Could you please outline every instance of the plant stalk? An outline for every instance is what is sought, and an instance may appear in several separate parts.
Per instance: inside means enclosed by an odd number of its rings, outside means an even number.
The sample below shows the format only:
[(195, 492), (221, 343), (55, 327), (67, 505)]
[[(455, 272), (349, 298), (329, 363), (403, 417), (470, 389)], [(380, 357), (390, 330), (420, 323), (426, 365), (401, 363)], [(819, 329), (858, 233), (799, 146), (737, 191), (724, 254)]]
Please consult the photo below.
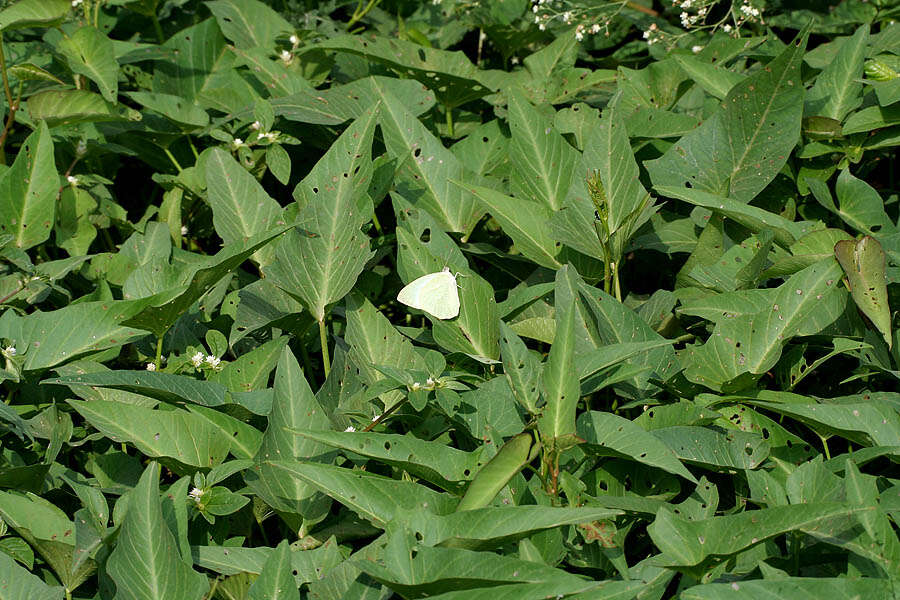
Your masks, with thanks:
[(320, 337), (320, 342), (323, 360), (323, 367), (326, 380), (330, 372), (330, 362), (328, 346), (327, 329), (324, 319), (318, 322)]

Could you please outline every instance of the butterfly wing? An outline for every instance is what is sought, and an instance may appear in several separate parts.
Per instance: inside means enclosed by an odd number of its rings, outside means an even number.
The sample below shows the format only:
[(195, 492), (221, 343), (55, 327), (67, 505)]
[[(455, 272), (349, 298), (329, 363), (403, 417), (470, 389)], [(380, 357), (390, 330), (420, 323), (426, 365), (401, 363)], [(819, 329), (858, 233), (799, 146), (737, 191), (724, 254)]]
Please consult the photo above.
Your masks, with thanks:
[(450, 319), (456, 317), (459, 313), (459, 298), (455, 276), (447, 270), (424, 275), (411, 282), (400, 291), (397, 297), (398, 301), (408, 306), (425, 311), (439, 319)]

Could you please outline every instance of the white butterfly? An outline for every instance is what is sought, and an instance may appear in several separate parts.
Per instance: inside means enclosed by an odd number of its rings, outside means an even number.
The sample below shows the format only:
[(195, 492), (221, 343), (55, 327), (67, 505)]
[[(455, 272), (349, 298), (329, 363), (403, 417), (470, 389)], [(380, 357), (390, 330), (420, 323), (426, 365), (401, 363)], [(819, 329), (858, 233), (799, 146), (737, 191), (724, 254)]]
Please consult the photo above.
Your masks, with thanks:
[(397, 297), (398, 301), (410, 307), (422, 310), (439, 319), (451, 319), (459, 315), (460, 304), (455, 274), (451, 273), (449, 267), (445, 267), (442, 271), (424, 275), (407, 284), (399, 293)]

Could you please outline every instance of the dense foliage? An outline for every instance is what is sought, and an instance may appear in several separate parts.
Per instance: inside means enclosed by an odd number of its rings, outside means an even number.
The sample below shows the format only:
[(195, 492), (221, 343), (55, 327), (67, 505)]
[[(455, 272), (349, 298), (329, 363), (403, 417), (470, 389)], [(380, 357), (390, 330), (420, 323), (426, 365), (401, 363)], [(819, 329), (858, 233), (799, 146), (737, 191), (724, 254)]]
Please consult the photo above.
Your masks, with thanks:
[(310, 2), (283, 0), (18, 0), (0, 8), (3, 123), (0, 145), (0, 599), (130, 599), (617, 599), (900, 598), (900, 411), (897, 318), (900, 265), (896, 150), (900, 140), (900, 31), (898, 2), (847, 0), (837, 4), (709, 0), (592, 2), (506, 0)]

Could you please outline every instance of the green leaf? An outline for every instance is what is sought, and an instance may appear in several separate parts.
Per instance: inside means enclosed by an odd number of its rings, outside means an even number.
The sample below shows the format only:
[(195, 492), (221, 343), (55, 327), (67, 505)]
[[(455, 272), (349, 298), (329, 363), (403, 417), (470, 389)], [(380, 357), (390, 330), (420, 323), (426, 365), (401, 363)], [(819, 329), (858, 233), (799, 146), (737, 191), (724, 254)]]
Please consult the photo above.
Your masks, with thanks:
[(731, 556), (769, 538), (794, 530), (810, 533), (823, 525), (842, 519), (853, 522), (858, 516), (875, 509), (870, 506), (851, 506), (834, 503), (816, 503), (773, 507), (731, 515), (691, 521), (675, 516), (671, 509), (664, 507), (658, 512), (655, 521), (647, 528), (651, 538), (664, 554), (664, 560), (671, 565), (696, 565), (709, 556)]
[(841, 121), (862, 102), (862, 84), (861, 79), (869, 38), (869, 24), (862, 24), (854, 34), (843, 43), (833, 59), (818, 76), (806, 96), (804, 112), (808, 116), (816, 115)]
[(567, 265), (557, 272), (556, 280), (555, 311), (556, 328), (552, 346), (541, 376), (541, 390), (545, 403), (538, 421), (538, 426), (543, 438), (560, 443), (562, 439), (575, 433), (575, 419), (576, 407), (581, 394), (575, 363), (575, 339), (574, 326), (576, 313), (574, 296), (566, 296), (560, 290), (570, 267)]
[(841, 240), (834, 245), (834, 254), (848, 279), (851, 295), (859, 309), (870, 319), (886, 341), (888, 348), (892, 348), (891, 312), (889, 307), (885, 273), (886, 261), (885, 253), (878, 241), (870, 236), (866, 236), (858, 240)]
[(890, 598), (894, 587), (892, 580), (869, 578), (854, 578), (850, 579), (842, 577), (820, 578), (783, 577), (769, 580), (744, 580), (732, 583), (714, 583), (695, 586), (682, 591), (680, 596), (685, 600), (756, 600), (762, 598), (774, 600), (790, 600), (798, 598), (822, 598), (830, 596), (844, 598)]
[(23, 366), (24, 370), (37, 370), (52, 367), (88, 353), (121, 346), (146, 335), (143, 331), (118, 324), (129, 314), (133, 304), (129, 302), (109, 302), (101, 301), (73, 304), (57, 310), (44, 312), (35, 312), (23, 317), (17, 316), (13, 310), (6, 310), (0, 318), (0, 338), (7, 338), (14, 341), (16, 346), (26, 349)]
[(743, 203), (750, 202), (776, 175), (786, 162), (799, 137), (802, 115), (804, 90), (800, 77), (800, 67), (806, 42), (806, 32), (802, 32), (779, 56), (732, 88), (718, 111), (700, 126), (682, 138), (659, 159), (646, 163), (654, 187), (690, 188), (730, 198)]
[(237, 268), (256, 251), (287, 231), (293, 228), (282, 226), (245, 240), (241, 243), (236, 243), (226, 246), (216, 255), (206, 258), (190, 278), (187, 284), (142, 300), (148, 304), (121, 324), (150, 331), (158, 337), (162, 336), (182, 314), (225, 276)]
[(105, 436), (116, 442), (130, 442), (147, 456), (173, 458), (184, 464), (200, 467), (211, 467), (225, 460), (231, 445), (231, 437), (221, 436), (221, 430), (205, 418), (180, 409), (170, 410), (154, 409), (117, 402), (102, 400), (81, 401), (69, 400), (69, 404), (87, 421)]
[(683, 54), (673, 54), (673, 58), (689, 77), (706, 92), (718, 99), (724, 99), (732, 88), (746, 78), (745, 74), (735, 72), (708, 62), (699, 57)]
[(452, 512), (457, 504), (457, 497), (436, 492), (429, 488), (409, 481), (401, 481), (364, 471), (314, 463), (282, 460), (269, 462), (268, 465), (280, 471), (279, 477), (283, 479), (287, 475), (289, 480), (315, 488), (337, 500), (377, 527), (382, 527), (395, 518), (407, 515), (412, 511), (425, 508), (431, 513), (446, 514)]
[[(225, 244), (241, 242), (255, 235), (261, 234), (278, 225), (284, 224), (281, 219), (282, 207), (269, 196), (257, 180), (226, 152), (218, 148), (213, 148), (202, 155), (208, 193), (208, 200), (213, 211), (213, 225)], [(270, 245), (259, 250), (253, 255), (256, 262), (264, 267), (274, 260), (274, 247)]]
[(168, 94), (138, 91), (133, 91), (125, 93), (132, 100), (174, 122), (191, 129), (202, 128), (209, 124), (209, 114), (199, 106), (186, 101), (182, 97)]
[[(401, 553), (395, 564), (384, 566), (372, 561), (357, 560), (353, 563), (370, 576), (405, 597), (444, 597), (443, 592), (466, 592), (471, 595), (464, 597), (477, 597), (479, 589), (497, 589), (493, 586), (518, 583), (523, 593), (535, 586), (540, 586), (543, 592), (550, 586), (558, 593), (583, 590), (587, 583), (583, 578), (546, 565), (517, 558), (455, 548), (426, 547), (416, 547), (414, 551)], [(405, 535), (403, 531), (398, 531), (395, 536)]]
[(695, 478), (679, 460), (675, 452), (652, 434), (625, 418), (609, 413), (590, 411), (579, 416), (577, 423), (577, 433), (593, 451), (600, 453), (608, 453), (614, 456), (624, 456), (641, 463), (652, 466), (682, 477), (696, 483)]
[(523, 408), (533, 415), (538, 414), (538, 402), (540, 394), (538, 387), (541, 370), (541, 363), (529, 350), (522, 340), (506, 323), (501, 321), (500, 326), (500, 345), (504, 374), (516, 399)]
[(555, 212), (561, 208), (574, 178), (585, 176), (579, 172), (580, 158), (578, 153), (563, 137), (521, 94), (511, 90), (509, 94), (508, 118), (512, 136), (509, 159), (513, 167), (510, 184), (513, 194), (521, 200), (529, 199)]
[(506, 234), (512, 238), (516, 250), (539, 265), (552, 269), (558, 269), (561, 265), (557, 258), (560, 249), (558, 244), (550, 235), (547, 225), (552, 213), (539, 203), (530, 200), (513, 198), (488, 188), (452, 181), (455, 184), (477, 198), (483, 206), (485, 211), (490, 213), (500, 224)]
[(645, 209), (649, 195), (640, 183), (638, 166), (631, 148), (628, 134), (620, 111), (613, 107), (608, 107), (604, 111), (599, 124), (585, 144), (584, 155), (585, 164), (598, 172), (605, 196), (606, 224), (611, 237), (628, 225), (630, 230), (625, 229), (625, 239), (617, 241), (620, 251), (613, 253), (616, 257), (621, 256), (621, 251), (630, 236), (643, 222), (635, 224), (629, 222)]
[(138, 484), (130, 495), (128, 511), (121, 526), (116, 545), (107, 562), (107, 571), (117, 586), (117, 595), (138, 600), (165, 600), (173, 598), (181, 598), (185, 600), (200, 600), (209, 589), (207, 578), (187, 565), (179, 554), (172, 534), (164, 521), (160, 503), (159, 476), (160, 469), (157, 463), (151, 462), (144, 471)]
[(770, 447), (760, 434), (738, 431), (721, 432), (711, 428), (691, 426), (676, 426), (653, 430), (652, 434), (669, 447), (680, 460), (715, 468), (749, 470), (757, 468), (768, 457)]
[(0, 517), (37, 551), (51, 568), (65, 588), (71, 592), (84, 582), (98, 567), (92, 556), (80, 560), (76, 560), (76, 543), (75, 526), (61, 509), (44, 499), (33, 494), (21, 495), (16, 493), (0, 492)]
[(228, 401), (226, 388), (218, 383), (199, 380), (183, 375), (158, 372), (119, 370), (103, 371), (45, 379), (40, 383), (49, 384), (68, 385), (74, 389), (78, 386), (89, 386), (124, 390), (166, 402), (173, 403), (194, 403), (210, 407), (223, 405)]
[(471, 479), (484, 462), (481, 458), (482, 451), (465, 452), (439, 442), (422, 440), (412, 436), (369, 432), (354, 432), (318, 431), (306, 428), (292, 430), (295, 434), (312, 441), (334, 447), (396, 467), (428, 481), (452, 493), (458, 493), (465, 482)]
[(25, 141), (12, 166), (0, 175), (0, 234), (12, 234), (15, 246), (25, 250), (48, 240), (55, 217), (56, 198), (59, 183), (54, 156), (54, 146), (48, 127), (42, 123)]
[(265, 390), (268, 382), (270, 373), (274, 369), (283, 349), (291, 339), (287, 336), (279, 336), (259, 346), (251, 351), (241, 355), (235, 360), (226, 364), (221, 370), (211, 374), (208, 380), (222, 383), (230, 392), (250, 392), (256, 390)]
[(104, 99), (109, 102), (115, 103), (117, 98), (119, 66), (116, 60), (112, 41), (98, 29), (89, 25), (81, 27), (68, 37), (62, 39), (59, 43), (59, 49), (67, 59), (70, 68), (74, 73), (84, 75), (96, 83)]
[(836, 207), (826, 183), (819, 179), (811, 178), (806, 180), (809, 187), (818, 202), (827, 209), (837, 215), (852, 228), (867, 235), (890, 234), (898, 230), (884, 209), (884, 202), (878, 192), (863, 180), (853, 176), (849, 169), (843, 169), (838, 176), (835, 189), (840, 208)]
[(353, 122), (294, 191), (301, 207), (296, 223), (307, 234), (296, 230), (285, 237), (277, 246), (275, 262), (265, 270), (276, 285), (301, 300), (317, 321), (324, 322), (327, 306), (343, 298), (352, 288), (366, 264), (374, 253), (369, 251), (369, 238), (359, 230), (371, 217), (372, 208), (366, 192), (372, 172), (371, 148), (377, 109)]
[(815, 222), (803, 221), (795, 222), (761, 208), (732, 199), (694, 189), (666, 187), (656, 187), (657, 191), (663, 196), (675, 198), (709, 209), (716, 213), (733, 220), (757, 234), (768, 229), (773, 233), (775, 242), (786, 248), (792, 244), (798, 239), (821, 225)]
[(491, 93), (490, 89), (482, 82), (483, 78), (481, 73), (462, 51), (452, 52), (426, 47), (405, 40), (367, 35), (339, 35), (320, 42), (317, 47), (361, 56), (373, 62), (387, 66), (415, 79), (432, 90), (442, 105), (453, 108)]
[(690, 380), (717, 390), (738, 389), (773, 367), (781, 355), (782, 347), (794, 336), (815, 334), (829, 325), (842, 314), (846, 305), (846, 293), (839, 287), (840, 271), (836, 261), (828, 260), (814, 264), (794, 275), (778, 288), (776, 293), (762, 310), (719, 322), (705, 345), (690, 350), (691, 362), (685, 371), (685, 376)]
[(472, 176), (467, 176), (463, 165), (450, 150), (446, 149), (405, 106), (392, 96), (391, 92), (385, 91), (384, 103), (380, 112), (380, 123), (389, 156), (399, 159), (400, 165), (394, 183), (396, 192), (416, 207), (426, 210), (448, 231), (459, 232), (468, 235), (484, 213), (476, 199), (456, 185), (452, 184), (451, 180), (472, 181)]
[(204, 3), (214, 16), (225, 37), (232, 41), (237, 48), (244, 49), (260, 47), (268, 51), (274, 50), (276, 38), (289, 36), (295, 30), (280, 14), (267, 5), (257, 0), (212, 0)]
[(885, 401), (861, 396), (857, 401), (850, 401), (839, 404), (807, 403), (783, 403), (752, 399), (750, 403), (796, 419), (808, 425), (818, 432), (827, 434), (834, 433), (867, 446), (891, 446), (900, 445), (900, 419), (893, 404)]
[(0, 31), (11, 29), (38, 27), (51, 27), (61, 22), (69, 13), (71, 6), (70, 0), (20, 0), (0, 11)]
[(404, 516), (403, 526), (413, 532), (422, 545), (474, 549), (488, 549), (495, 548), (540, 531), (570, 524), (586, 523), (602, 519), (610, 519), (622, 514), (619, 510), (591, 507), (571, 507), (567, 508), (531, 505), (517, 506), (506, 505), (480, 508), (447, 514), (438, 514), (422, 509), (414, 510)]
[(720, 291), (731, 291), (751, 287), (755, 287), (767, 263), (774, 236), (771, 230), (763, 229), (758, 236), (751, 236), (727, 250), (717, 261), (709, 265), (697, 265), (689, 273), (690, 277), (703, 286)]
[(272, 507), (283, 511), (302, 514), (308, 509), (304, 501), (314, 495), (316, 488), (299, 479), (285, 477), (280, 470), (273, 468), (271, 461), (299, 459), (318, 460), (329, 459), (330, 448), (325, 444), (294, 434), (298, 430), (319, 430), (330, 429), (331, 423), (314, 396), (304, 375), (289, 348), (285, 347), (282, 351), (276, 372), (274, 386), (275, 394), (268, 418), (268, 424), (255, 458), (257, 465), (244, 476), (249, 486)]
[(10, 600), (62, 600), (65, 590), (60, 586), (51, 587), (35, 575), (20, 566), (5, 552), (0, 552), (0, 587), (3, 591), (3, 598)]
[[(268, 99), (275, 113), (291, 121), (325, 125), (335, 125), (363, 116), (376, 102), (384, 100), (386, 90), (414, 115), (419, 115), (431, 109), (435, 102), (433, 94), (414, 80), (402, 80), (380, 76), (372, 76), (352, 81), (342, 85), (334, 85), (326, 89), (306, 91), (286, 96)], [(251, 117), (252, 108), (248, 108), (235, 114), (240, 118)]]
[[(194, 563), (198, 566), (225, 575), (234, 575), (240, 573), (260, 574), (276, 550), (270, 547), (202, 546), (192, 546), (191, 553)], [(318, 548), (301, 551), (290, 551), (289, 554), (294, 580), (297, 586), (320, 579), (324, 573), (341, 563), (345, 559), (341, 555), (337, 544), (330, 540)]]
[(282, 600), (301, 599), (292, 571), (290, 546), (287, 540), (282, 540), (270, 555), (265, 564), (258, 578), (251, 587), (247, 596), (247, 600)]
[(27, 103), (27, 109), (33, 121), (44, 121), (49, 126), (66, 125), (85, 122), (129, 121), (140, 121), (142, 117), (140, 112), (125, 106), (106, 101), (101, 95), (85, 90), (48, 90), (39, 92), (28, 98)]

